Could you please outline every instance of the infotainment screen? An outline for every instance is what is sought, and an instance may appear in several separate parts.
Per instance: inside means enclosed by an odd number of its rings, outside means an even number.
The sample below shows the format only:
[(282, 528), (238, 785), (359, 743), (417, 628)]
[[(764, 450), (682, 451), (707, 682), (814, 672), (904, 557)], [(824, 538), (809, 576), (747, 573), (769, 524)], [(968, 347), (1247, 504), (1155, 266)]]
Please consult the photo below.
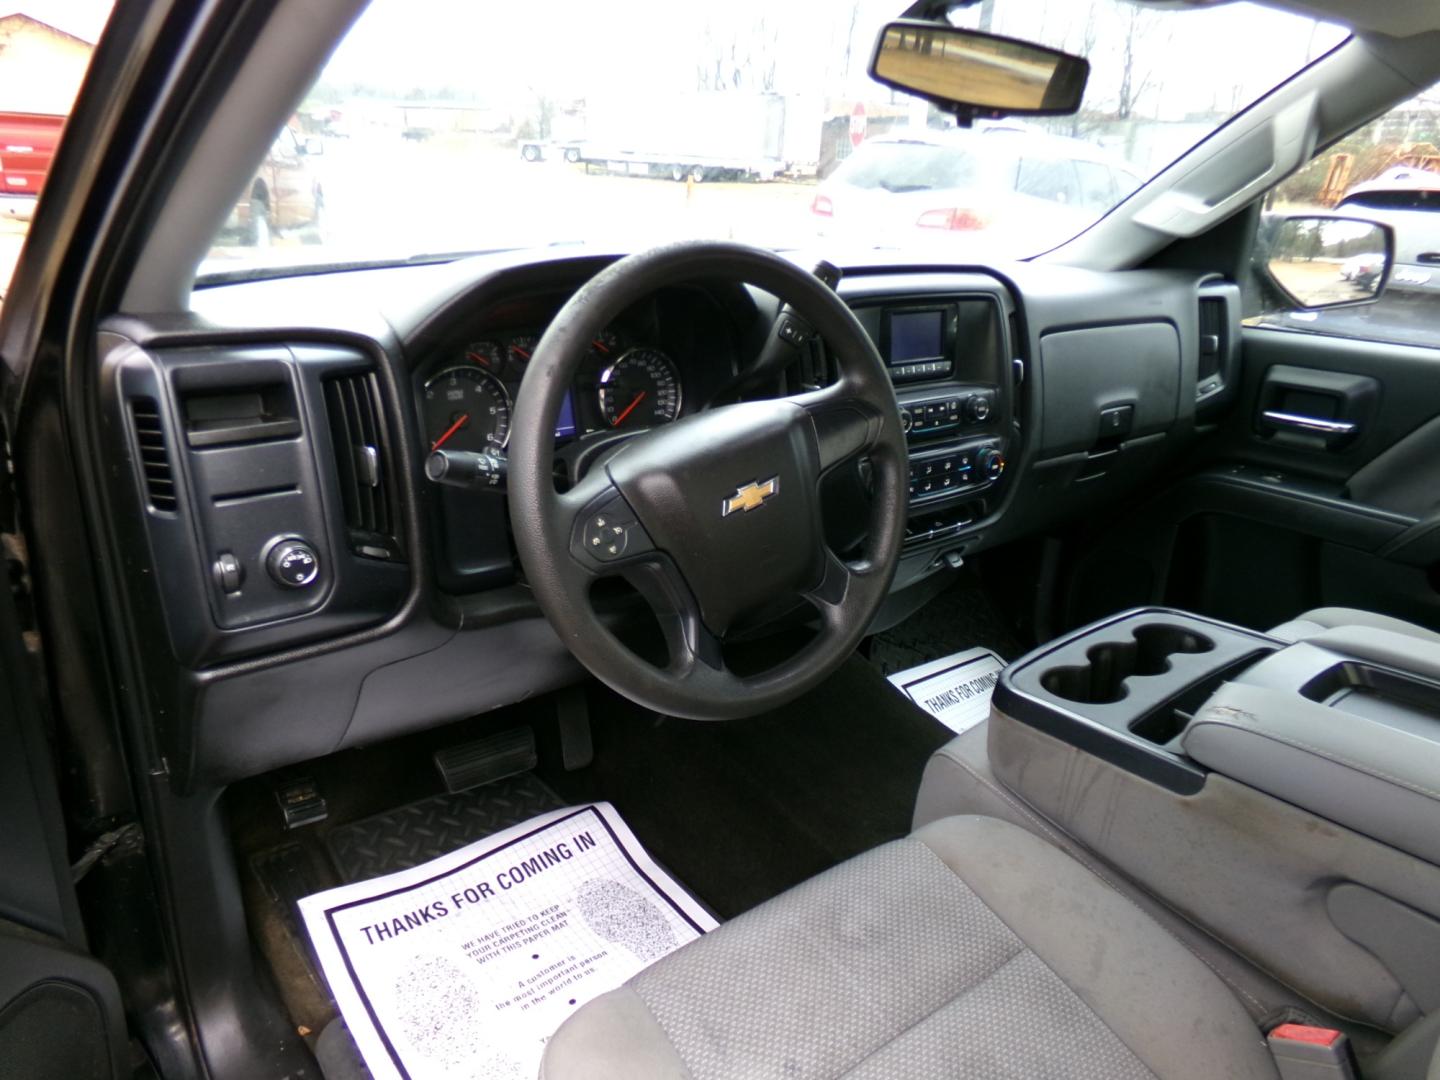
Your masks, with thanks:
[(946, 312), (942, 310), (898, 311), (889, 313), (888, 360), (889, 366), (897, 366), (919, 361), (931, 361), (944, 359), (944, 328)]

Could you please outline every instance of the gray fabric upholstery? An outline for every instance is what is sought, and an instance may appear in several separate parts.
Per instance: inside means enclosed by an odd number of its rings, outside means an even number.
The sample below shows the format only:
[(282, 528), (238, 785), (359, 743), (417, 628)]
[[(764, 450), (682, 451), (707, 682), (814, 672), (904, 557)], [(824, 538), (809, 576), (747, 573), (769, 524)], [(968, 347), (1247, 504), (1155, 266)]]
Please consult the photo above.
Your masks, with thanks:
[(1305, 640), (1331, 629), (1350, 626), (1384, 630), (1405, 635), (1440, 645), (1440, 634), (1413, 623), (1383, 615), (1357, 609), (1338, 607), (1326, 607), (1311, 610), (1268, 631), (1269, 636), (1289, 642)]
[(1166, 1080), (1276, 1077), (1258, 1029), (1213, 973), (1124, 898), (1057, 849), (1005, 821), (970, 817), (945, 819), (829, 871), (658, 962), (625, 986), (579, 1010), (552, 1038), (541, 1070), (546, 1080), (619, 1077), (756, 1078), (884, 1077), (1043, 1078), (1050, 1080)]
[(1219, 774), (1211, 772), (1199, 793), (1180, 795), (993, 709), (988, 732), (988, 763), (1004, 789), (1177, 912), (1298, 993), (1335, 1014), (1395, 1034), (1419, 1017), (1419, 1010), (1393, 972), (1333, 926), (1322, 900), (1340, 880), (1358, 883), (1440, 919), (1440, 868)]
[(1330, 708), (1288, 692), (1238, 683), (1227, 683), (1215, 692), (1185, 731), (1182, 747), (1194, 760), (1219, 773), (1440, 866), (1440, 741), (1376, 720)]

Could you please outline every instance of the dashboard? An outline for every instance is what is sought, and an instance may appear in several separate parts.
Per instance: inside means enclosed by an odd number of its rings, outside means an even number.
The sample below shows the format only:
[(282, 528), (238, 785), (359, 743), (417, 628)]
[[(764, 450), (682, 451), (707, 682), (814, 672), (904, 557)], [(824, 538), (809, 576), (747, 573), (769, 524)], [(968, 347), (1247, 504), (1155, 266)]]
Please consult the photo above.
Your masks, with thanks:
[[(167, 729), (157, 733), (179, 786), (215, 784), (484, 711), (573, 684), (584, 674), (534, 603), (516, 562), (503, 480), (473, 488), (433, 482), (426, 461), (438, 452), (504, 459), (521, 382), (544, 330), (571, 295), (616, 256), (510, 252), (449, 263), (233, 284), (201, 292), (189, 322), (114, 319), (101, 330), (104, 434), (116, 465), (114, 499), (144, 632), (170, 645), (152, 652), (147, 680)], [(1206, 412), (1229, 394), (1238, 355), (1238, 292), (1189, 270), (1106, 273), (1029, 265), (964, 268), (895, 264), (881, 257), (846, 264), (838, 289), (888, 365), (911, 455), (907, 537), (884, 622), (898, 621), (944, 585), (946, 569), (979, 552), (1077, 520), (1153, 478), (1201, 430)], [(565, 486), (636, 432), (681, 420), (725, 401), (773, 397), (827, 385), (836, 374), (823, 342), (789, 319), (776, 297), (739, 283), (699, 280), (667, 286), (624, 312), (590, 343), (556, 428), (557, 486)], [(827, 541), (841, 556), (857, 548), (867, 516), (868, 474), (863, 461), (824, 477), (821, 502)], [(633, 599), (598, 591), (592, 599), (601, 616), (619, 627), (634, 613)], [(756, 357), (789, 333), (787, 363), (756, 375)]]

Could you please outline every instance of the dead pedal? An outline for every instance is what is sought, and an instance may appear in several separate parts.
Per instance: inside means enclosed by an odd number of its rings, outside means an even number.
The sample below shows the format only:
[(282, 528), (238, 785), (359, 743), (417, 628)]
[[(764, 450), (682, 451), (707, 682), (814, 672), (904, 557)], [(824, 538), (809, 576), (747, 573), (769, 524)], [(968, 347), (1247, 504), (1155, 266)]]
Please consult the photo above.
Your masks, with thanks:
[(529, 727), (521, 727), (439, 750), (434, 755), (434, 761), (447, 791), (454, 794), (534, 769), (538, 762), (534, 733)]

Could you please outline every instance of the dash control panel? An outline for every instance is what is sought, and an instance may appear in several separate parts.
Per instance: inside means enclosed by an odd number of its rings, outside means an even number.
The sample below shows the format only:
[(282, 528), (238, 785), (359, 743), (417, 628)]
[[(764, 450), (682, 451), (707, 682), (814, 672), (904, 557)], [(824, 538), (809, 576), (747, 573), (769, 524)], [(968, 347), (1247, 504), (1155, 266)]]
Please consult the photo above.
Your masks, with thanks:
[(966, 426), (982, 424), (989, 420), (994, 410), (993, 390), (980, 392), (958, 393), (935, 399), (902, 403), (900, 408), (901, 422), (909, 441), (951, 435)]
[(1000, 479), (1006, 469), (1006, 462), (1001, 445), (997, 439), (958, 447), (945, 447), (918, 457), (912, 456), (909, 465), (909, 494), (911, 503), (940, 498), (945, 495), (975, 489)]

